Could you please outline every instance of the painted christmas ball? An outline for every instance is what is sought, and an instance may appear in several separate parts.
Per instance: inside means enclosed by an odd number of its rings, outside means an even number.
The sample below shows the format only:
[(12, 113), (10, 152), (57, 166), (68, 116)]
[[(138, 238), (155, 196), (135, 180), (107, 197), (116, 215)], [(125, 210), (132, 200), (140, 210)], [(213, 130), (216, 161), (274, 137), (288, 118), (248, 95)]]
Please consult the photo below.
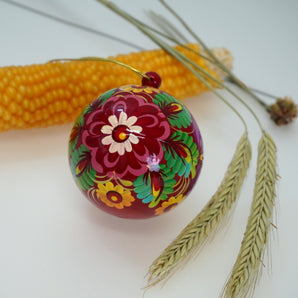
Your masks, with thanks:
[(158, 89), (148, 86), (130, 85), (112, 89), (104, 93), (87, 107), (78, 118), (72, 129), (69, 142), (69, 160), (72, 174), (79, 188), (91, 202), (104, 211), (116, 216), (126, 218), (147, 218), (163, 214), (173, 208), (183, 200), (193, 187), (199, 175), (202, 165), (203, 144), (199, 130), (195, 121), (184, 105), (172, 96)]

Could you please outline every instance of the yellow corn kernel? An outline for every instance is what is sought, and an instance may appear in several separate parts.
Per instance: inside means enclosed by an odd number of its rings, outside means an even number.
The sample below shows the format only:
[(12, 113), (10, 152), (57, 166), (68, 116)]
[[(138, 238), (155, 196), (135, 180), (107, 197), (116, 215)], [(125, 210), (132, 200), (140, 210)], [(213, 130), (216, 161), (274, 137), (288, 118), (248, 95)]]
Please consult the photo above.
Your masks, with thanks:
[[(23, 129), (33, 127), (45, 127), (51, 125), (62, 124), (74, 121), (84, 107), (105, 91), (115, 87), (130, 84), (140, 84), (141, 80), (135, 73), (121, 66), (105, 62), (93, 61), (74, 61), (62, 63), (58, 62), (37, 65), (0, 67), (0, 132), (11, 129)], [(115, 56), (110, 58), (127, 64), (143, 72), (156, 71), (162, 78), (162, 84), (161, 89), (180, 99), (187, 98), (208, 90), (206, 86), (178, 61), (160, 49)], [(222, 79), (221, 74), (204, 59), (180, 46), (176, 48), (215, 77)], [(227, 61), (227, 57), (231, 57), (229, 53), (221, 51), (224, 55), (223, 61)], [(188, 45), (198, 51), (198, 45)]]

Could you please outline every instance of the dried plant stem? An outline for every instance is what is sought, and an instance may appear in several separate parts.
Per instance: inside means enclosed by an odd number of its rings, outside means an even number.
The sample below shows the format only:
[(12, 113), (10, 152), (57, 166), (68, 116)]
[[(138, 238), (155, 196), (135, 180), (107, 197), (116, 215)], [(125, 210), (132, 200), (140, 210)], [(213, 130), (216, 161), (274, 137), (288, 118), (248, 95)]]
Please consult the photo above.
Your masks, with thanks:
[[(224, 297), (245, 297), (249, 292), (253, 291), (266, 246), (275, 197), (276, 171), (276, 150), (274, 142), (264, 129), (258, 117), (248, 104), (233, 91), (219, 80), (207, 73), (197, 65), (179, 52), (174, 50), (163, 40), (152, 33), (150, 28), (106, 0), (97, 0), (111, 9), (133, 24), (142, 32), (179, 61), (192, 72), (215, 94), (222, 100), (236, 113), (243, 123), (247, 132), (246, 122), (239, 112), (220, 94), (210, 86), (210, 81), (216, 82), (219, 86), (224, 88), (247, 108), (256, 120), (262, 132), (262, 137), (259, 144), (257, 172), (255, 190), (251, 213), (238, 258), (224, 292)], [(246, 154), (244, 154), (241, 140), (238, 145), (232, 161), (220, 186), (215, 194), (207, 205), (150, 266), (149, 271), (148, 286), (151, 286), (165, 279), (173, 270), (179, 264), (197, 248), (201, 246), (211, 235), (230, 209), (237, 196), (248, 166), (245, 160), (250, 154), (250, 147), (246, 146)], [(227, 70), (225, 65), (221, 64), (207, 46), (203, 43), (177, 14), (166, 4), (164, 0), (160, 0), (182, 23), (213, 60), (216, 65), (231, 76), (234, 75)], [(241, 81), (237, 82), (241, 87), (245, 87)], [(238, 158), (242, 161), (241, 165), (237, 162)]]
[(48, 19), (77, 29), (82, 30), (89, 33), (94, 34), (98, 36), (104, 37), (114, 41), (119, 42), (126, 45), (141, 51), (147, 50), (138, 44), (136, 44), (129, 42), (126, 38), (122, 38), (108, 34), (107, 32), (100, 31), (90, 27), (85, 26), (81, 24), (70, 21), (48, 13), (37, 9), (33, 7), (23, 4), (17, 2), (12, 0), (1, 0), (1, 1), (19, 8), (29, 12)]
[[(225, 80), (230, 82), (234, 84), (240, 88), (248, 94), (262, 106), (270, 115), (272, 120), (278, 125), (284, 125), (292, 122), (297, 116), (297, 104), (294, 103), (292, 99), (288, 103), (288, 97), (278, 98), (267, 93), (249, 87), (240, 80), (224, 62), (223, 64), (206, 45), (195, 33), (187, 24), (164, 0), (160, 0), (161, 3), (182, 25), (198, 43), (203, 49), (206, 52), (207, 56), (197, 52), (198, 55), (203, 57), (209, 63), (213, 64), (219, 71), (220, 68), (220, 73), (224, 74)], [(171, 35), (170, 40), (175, 41), (179, 44), (180, 37), (182, 34), (169, 21), (163, 17), (159, 19), (159, 25), (163, 30), (165, 27), (171, 29)], [(284, 106), (283, 102), (285, 102), (286, 108), (278, 109), (278, 111), (272, 109), (272, 105), (267, 104), (256, 94), (261, 94), (273, 98), (277, 99), (276, 105), (280, 105), (278, 101), (281, 99), (283, 101), (282, 104)], [(153, 13), (152, 15), (153, 20), (157, 20)], [(170, 38), (167, 35), (162, 35), (166, 38)], [(184, 40), (188, 41), (184, 36)], [(191, 48), (190, 51), (194, 51)]]
[(151, 286), (165, 279), (180, 262), (205, 243), (205, 242), (213, 233), (228, 213), (236, 199), (242, 184), (248, 168), (251, 156), (251, 146), (248, 137), (247, 132), (245, 132), (239, 141), (236, 150), (222, 182), (216, 192), (200, 213), (189, 223), (177, 237), (152, 264), (149, 269), (148, 286)]
[(238, 256), (229, 279), (224, 290), (224, 297), (245, 297), (253, 292), (260, 271), (264, 253), (268, 239), (268, 234), (270, 230), (276, 192), (276, 182), (277, 178), (276, 167), (276, 148), (274, 143), (269, 134), (263, 131), (258, 148), (258, 156), (256, 177), (254, 193), (250, 214)]

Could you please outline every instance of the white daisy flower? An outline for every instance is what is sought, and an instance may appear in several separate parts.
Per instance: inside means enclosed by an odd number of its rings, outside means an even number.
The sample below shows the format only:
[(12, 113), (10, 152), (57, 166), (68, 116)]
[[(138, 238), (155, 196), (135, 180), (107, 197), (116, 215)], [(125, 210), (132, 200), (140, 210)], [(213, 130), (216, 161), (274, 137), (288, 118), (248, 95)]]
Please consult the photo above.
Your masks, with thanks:
[(108, 120), (111, 125), (106, 125), (102, 126), (101, 131), (102, 133), (107, 135), (102, 140), (102, 145), (110, 145), (109, 152), (112, 153), (118, 152), (119, 155), (124, 155), (125, 152), (132, 152), (132, 144), (136, 144), (140, 141), (137, 135), (141, 133), (142, 127), (135, 124), (137, 120), (137, 116), (132, 116), (128, 118), (126, 113), (122, 111), (119, 116), (119, 119), (114, 115), (109, 116)]

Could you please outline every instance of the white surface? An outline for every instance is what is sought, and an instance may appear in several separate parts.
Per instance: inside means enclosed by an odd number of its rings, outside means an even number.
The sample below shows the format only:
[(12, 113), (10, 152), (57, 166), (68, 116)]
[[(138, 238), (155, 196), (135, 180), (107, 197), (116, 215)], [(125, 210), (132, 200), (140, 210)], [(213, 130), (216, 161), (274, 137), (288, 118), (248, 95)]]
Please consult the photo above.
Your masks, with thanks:
[[(115, 218), (98, 210), (82, 197), (72, 180), (67, 161), (67, 142), (71, 125), (23, 131), (11, 131), (0, 134), (0, 298), (54, 298), (141, 297), (148, 266), (177, 234), (200, 210), (215, 191), (233, 154), (237, 142), (243, 131), (240, 122), (229, 109), (213, 95), (205, 94), (198, 97), (186, 100), (185, 104), (190, 107), (201, 129), (205, 147), (205, 162), (198, 184), (185, 202), (169, 214), (148, 220), (134, 221)], [(235, 58), (235, 71), (247, 84), (280, 96), (290, 95), (298, 101), (298, 31), (298, 4), (297, 0), (209, 1), (184, 1), (176, 0), (171, 3), (209, 46), (225, 46), (231, 50)], [(106, 56), (133, 51), (135, 49), (113, 41), (53, 22), (0, 1), (0, 34), (1, 46), (0, 65), (41, 63), (53, 58), (91, 56)], [(269, 119), (267, 114), (248, 97), (243, 96), (257, 113), (277, 144), (280, 175), (277, 226), (277, 236), (271, 241), (272, 261), (271, 274), (266, 267), (253, 297), (298, 297), (297, 270), (298, 219), (297, 180), (298, 121), (286, 127), (276, 127)], [(224, 231), (219, 232), (213, 241), (205, 247), (201, 254), (174, 275), (163, 288), (157, 286), (146, 292), (145, 298), (218, 297), (235, 260), (245, 227), (253, 190), (256, 159), (256, 147), (260, 135), (257, 125), (248, 112), (227, 95), (243, 114), (249, 125), (250, 137), (253, 144), (253, 157), (249, 173), (242, 190), (241, 196), (229, 225)], [(154, 44), (139, 33), (130, 25), (99, 4), (94, 1), (29, 0), (22, 2), (52, 14), (125, 38), (146, 48), (155, 48)], [(166, 13), (156, 1), (119, 1), (118, 4), (137, 16), (145, 19), (144, 10), (151, 8), (162, 13)]]

